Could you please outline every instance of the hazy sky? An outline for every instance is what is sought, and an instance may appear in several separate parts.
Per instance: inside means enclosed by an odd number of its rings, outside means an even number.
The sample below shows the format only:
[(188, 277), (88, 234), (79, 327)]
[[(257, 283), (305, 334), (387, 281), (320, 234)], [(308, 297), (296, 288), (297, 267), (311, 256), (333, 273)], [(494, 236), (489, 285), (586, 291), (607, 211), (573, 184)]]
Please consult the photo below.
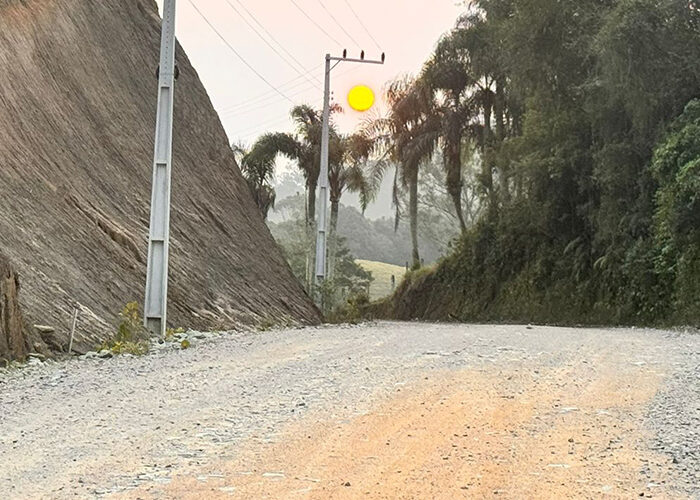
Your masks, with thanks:
[[(403, 73), (416, 73), (430, 53), (440, 35), (451, 28), (462, 9), (458, 0), (177, 0), (177, 37), (186, 50), (207, 89), (231, 140), (251, 143), (264, 131), (286, 131), (292, 128), (288, 115), (292, 104), (305, 103), (321, 108), (322, 99), (323, 60), (327, 51), (339, 56), (346, 47), (350, 55), (358, 56), (361, 48), (365, 49), (368, 58), (379, 58), (382, 51), (387, 52), (386, 66), (342, 64), (333, 71), (332, 86), (335, 100), (345, 107), (345, 115), (337, 120), (343, 130), (350, 131), (360, 122), (362, 115), (350, 110), (346, 103), (346, 94), (352, 86), (363, 83), (380, 92), (386, 82)], [(276, 92), (234, 54), (193, 7), (193, 3), (234, 49), (280, 93)], [(371, 36), (366, 32), (349, 7), (348, 2), (362, 19)], [(255, 28), (275, 50), (266, 44), (251, 27)]]

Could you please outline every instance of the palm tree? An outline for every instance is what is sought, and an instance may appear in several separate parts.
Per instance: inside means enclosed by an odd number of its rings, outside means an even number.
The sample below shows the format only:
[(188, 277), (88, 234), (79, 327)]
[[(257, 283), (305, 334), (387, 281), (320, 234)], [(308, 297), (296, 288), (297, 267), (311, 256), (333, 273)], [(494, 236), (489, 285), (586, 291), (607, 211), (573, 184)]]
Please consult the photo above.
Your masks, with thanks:
[(440, 117), (438, 132), (442, 143), (444, 167), (446, 178), (446, 188), (453, 201), (462, 233), (467, 229), (462, 206), (463, 183), (462, 178), (462, 147), (465, 134), (474, 126), (479, 114), (473, 90), (476, 82), (471, 78), (468, 55), (459, 42), (454, 31), (440, 41), (432, 57), (426, 64), (420, 78), (421, 84), (431, 91), (434, 110)]
[(328, 252), (329, 272), (329, 279), (334, 277), (337, 248), (337, 229), (340, 200), (345, 191), (358, 192), (360, 197), (363, 213), (374, 194), (374, 190), (367, 177), (364, 167), (374, 148), (374, 142), (366, 136), (358, 133), (347, 136), (340, 136), (334, 133), (331, 136), (329, 156), (329, 176), (331, 211), (329, 234), (329, 248)]
[[(447, 43), (463, 62), (470, 81), (470, 92), (474, 107), (474, 111), (480, 115), (480, 119), (468, 127), (476, 140), (483, 159), (481, 181), (489, 202), (488, 207), (492, 213), (497, 209), (498, 197), (497, 187), (494, 178), (496, 171), (495, 157), (493, 151), (510, 135), (518, 135), (521, 128), (522, 109), (518, 98), (510, 92), (504, 62), (498, 56), (508, 52), (502, 47), (504, 38), (500, 30), (507, 29), (507, 25), (502, 25), (512, 14), (511, 2), (493, 3), (489, 10), (489, 23), (481, 10), (476, 10), (460, 18)], [(508, 195), (507, 177), (506, 172), (501, 172), (500, 180), (502, 194)]]
[[(388, 115), (370, 121), (365, 128), (365, 133), (374, 140), (382, 144), (386, 155), (392, 159), (397, 168), (394, 186), (394, 201), (397, 208), (397, 223), (400, 212), (400, 205), (397, 194), (399, 181), (409, 192), (409, 215), (412, 244), (412, 267), (417, 270), (421, 265), (418, 243), (418, 177), (420, 166), (425, 160), (432, 157), (439, 137), (439, 118), (433, 111), (431, 92), (421, 82), (405, 76), (390, 84), (386, 92), (386, 99), (389, 105)], [(387, 163), (380, 163), (372, 178), (379, 180), (383, 174)]]
[(270, 154), (258, 140), (255, 145), (248, 152), (243, 145), (234, 145), (233, 148), (243, 175), (247, 183), (255, 202), (266, 221), (270, 209), (273, 208), (276, 200), (276, 193), (271, 184), (274, 175), (276, 154)]
[[(263, 135), (259, 140), (260, 148), (264, 149), (267, 154), (276, 155), (281, 154), (296, 162), (305, 179), (306, 200), (305, 213), (307, 240), (307, 261), (306, 280), (307, 290), (310, 290), (312, 282), (314, 262), (313, 258), (315, 229), (316, 203), (316, 194), (320, 172), (321, 143), (322, 131), (322, 113), (306, 105), (302, 105), (292, 108), (291, 116), (296, 125), (296, 134), (284, 133), (271, 133)], [(330, 111), (335, 112), (339, 110), (338, 106), (333, 106)]]

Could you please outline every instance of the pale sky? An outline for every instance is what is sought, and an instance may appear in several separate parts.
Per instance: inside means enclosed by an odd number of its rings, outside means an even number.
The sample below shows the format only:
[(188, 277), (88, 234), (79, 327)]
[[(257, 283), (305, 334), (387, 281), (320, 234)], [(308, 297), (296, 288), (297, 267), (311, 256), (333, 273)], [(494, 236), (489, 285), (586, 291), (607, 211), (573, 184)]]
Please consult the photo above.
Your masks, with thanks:
[[(323, 57), (327, 52), (340, 56), (344, 47), (356, 58), (363, 48), (368, 59), (378, 59), (384, 50), (387, 58), (385, 66), (343, 63), (332, 71), (332, 88), (335, 100), (345, 108), (345, 115), (336, 119), (342, 131), (351, 132), (365, 116), (350, 109), (346, 101), (347, 92), (356, 84), (367, 84), (379, 94), (387, 81), (406, 73), (417, 73), (432, 50), (440, 35), (451, 28), (463, 8), (458, 0), (177, 0), (177, 37), (187, 52), (206, 88), (232, 142), (252, 143), (258, 135), (268, 131), (292, 131), (289, 111), (293, 104), (307, 103), (319, 109), (322, 104)], [(237, 58), (193, 7), (193, 2), (232, 47), (258, 72), (292, 102), (279, 94)], [(349, 7), (348, 2), (362, 19), (370, 34), (366, 32)], [(251, 25), (276, 49), (280, 56), (257, 35)], [(161, 8), (164, 0), (157, 0)]]

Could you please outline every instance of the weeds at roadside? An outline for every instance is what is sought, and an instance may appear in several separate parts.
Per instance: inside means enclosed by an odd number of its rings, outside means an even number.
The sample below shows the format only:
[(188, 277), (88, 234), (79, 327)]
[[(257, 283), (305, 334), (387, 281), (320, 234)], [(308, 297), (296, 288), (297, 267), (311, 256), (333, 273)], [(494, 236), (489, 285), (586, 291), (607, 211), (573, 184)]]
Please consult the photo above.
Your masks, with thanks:
[(148, 353), (150, 346), (148, 331), (143, 325), (143, 321), (139, 312), (139, 305), (135, 302), (129, 302), (119, 314), (121, 320), (114, 336), (106, 340), (98, 347), (98, 351), (108, 350), (113, 354), (128, 354), (140, 356)]
[(167, 328), (166, 331), (164, 340), (167, 342), (171, 342), (175, 341), (175, 336), (179, 335), (186, 333), (184, 328), (179, 328), (175, 329), (171, 328)]
[(347, 299), (346, 303), (338, 307), (330, 313), (326, 315), (326, 322), (334, 324), (340, 324), (344, 323), (349, 324), (357, 324), (363, 322), (365, 318), (365, 312), (370, 303), (370, 296), (365, 292), (361, 292), (351, 296)]
[(256, 328), (257, 330), (263, 332), (271, 330), (277, 326), (277, 322), (271, 318), (267, 317), (265, 318), (259, 322)]

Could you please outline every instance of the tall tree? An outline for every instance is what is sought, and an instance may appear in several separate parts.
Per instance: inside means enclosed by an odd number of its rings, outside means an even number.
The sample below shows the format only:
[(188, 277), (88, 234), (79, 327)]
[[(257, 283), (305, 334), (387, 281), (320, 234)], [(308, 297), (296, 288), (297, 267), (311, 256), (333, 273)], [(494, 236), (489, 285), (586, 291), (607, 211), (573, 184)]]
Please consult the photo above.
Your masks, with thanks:
[(234, 153), (235, 153), (243, 175), (247, 183), (254, 200), (265, 220), (266, 220), (270, 209), (274, 207), (276, 199), (276, 192), (272, 185), (272, 181), (274, 177), (276, 153), (267, 150), (264, 144), (258, 140), (250, 150), (241, 145), (233, 145)]
[[(366, 124), (364, 133), (384, 146), (386, 156), (390, 157), (397, 168), (396, 180), (409, 191), (409, 215), (412, 245), (412, 268), (417, 269), (421, 264), (418, 242), (418, 175), (421, 164), (432, 157), (437, 143), (439, 117), (434, 113), (430, 91), (413, 78), (403, 77), (391, 83), (386, 92), (386, 98), (389, 108), (387, 115), (373, 120)], [(380, 178), (385, 172), (387, 163), (379, 163), (377, 171), (372, 175), (375, 179)], [(395, 180), (395, 202), (398, 210), (396, 191), (398, 184)]]
[(462, 195), (463, 187), (462, 174), (463, 160), (462, 156), (464, 135), (469, 129), (469, 125), (474, 125), (478, 112), (472, 90), (475, 83), (470, 72), (468, 54), (461, 48), (455, 31), (442, 38), (430, 60), (425, 64), (419, 83), (431, 91), (433, 112), (439, 114), (440, 120), (435, 122), (438, 127), (437, 133), (441, 139), (447, 191), (452, 199), (462, 233), (467, 229), (462, 206)]
[(374, 147), (374, 142), (363, 134), (358, 133), (347, 136), (340, 136), (333, 134), (330, 146), (329, 178), (331, 210), (329, 234), (329, 247), (328, 252), (329, 276), (332, 280), (335, 270), (337, 248), (337, 232), (339, 208), (341, 197), (346, 190), (358, 193), (363, 211), (365, 210), (373, 194), (373, 187), (369, 181), (365, 167)]
[(313, 271), (313, 246), (315, 232), (316, 194), (320, 169), (320, 159), (322, 124), (321, 113), (306, 105), (294, 107), (291, 112), (291, 116), (297, 126), (296, 134), (282, 133), (271, 133), (263, 135), (258, 142), (260, 150), (265, 151), (264, 155), (274, 155), (281, 154), (295, 161), (305, 179), (306, 187), (306, 199), (305, 216), (307, 241), (306, 286), (309, 291), (311, 286)]

